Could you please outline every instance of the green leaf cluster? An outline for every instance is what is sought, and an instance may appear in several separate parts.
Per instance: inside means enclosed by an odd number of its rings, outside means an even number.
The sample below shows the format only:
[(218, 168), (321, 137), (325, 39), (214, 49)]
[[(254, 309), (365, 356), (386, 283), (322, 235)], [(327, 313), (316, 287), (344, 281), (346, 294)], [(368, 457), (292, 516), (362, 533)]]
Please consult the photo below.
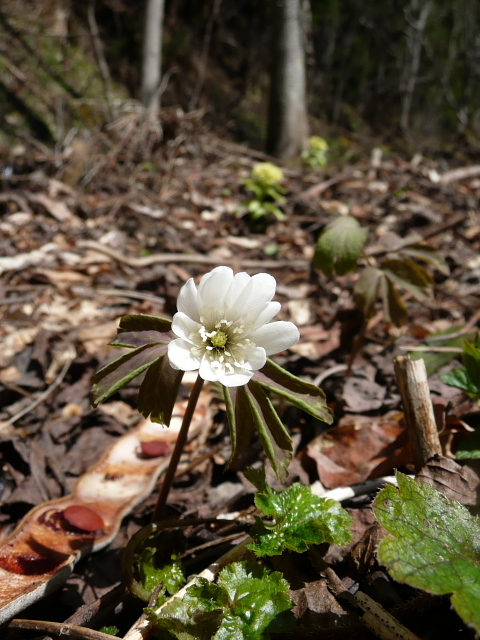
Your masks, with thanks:
[(121, 319), (118, 336), (110, 345), (131, 350), (100, 369), (93, 377), (92, 402), (94, 407), (105, 401), (139, 375), (147, 371), (140, 388), (138, 400), (138, 409), (146, 418), (150, 416), (153, 421), (168, 425), (170, 421), (183, 373), (172, 368), (166, 355), (168, 344), (174, 337), (171, 331), (171, 321), (160, 317), (141, 314), (125, 316)]
[(278, 205), (282, 206), (285, 202), (285, 197), (286, 189), (279, 184), (283, 178), (283, 173), (281, 169), (272, 163), (265, 162), (257, 164), (252, 171), (251, 177), (243, 181), (245, 189), (253, 193), (255, 197), (245, 202), (253, 222), (264, 216), (271, 213), (279, 220), (285, 219), (285, 215)]
[(448, 273), (448, 269), (440, 253), (430, 246), (413, 237), (402, 239), (398, 238), (395, 246), (388, 251), (378, 267), (368, 266), (362, 273), (356, 284), (354, 293), (356, 305), (367, 319), (373, 314), (375, 301), (380, 294), (382, 301), (385, 318), (397, 326), (403, 325), (407, 320), (407, 309), (401, 297), (399, 289), (407, 290), (414, 298), (421, 301), (429, 299), (432, 293), (433, 278), (429, 270), (417, 262), (421, 261), (436, 268), (444, 274)]
[[(440, 253), (432, 247), (412, 236), (403, 240), (395, 236), (394, 241), (386, 250), (383, 258), (378, 265), (369, 264), (362, 272), (355, 286), (354, 294), (356, 306), (367, 320), (372, 316), (376, 300), (380, 296), (382, 300), (385, 318), (399, 327), (407, 321), (407, 310), (399, 292), (399, 288), (407, 291), (420, 301), (430, 298), (433, 281), (431, 273), (417, 261), (421, 261), (436, 268), (444, 274), (448, 273), (448, 269)], [(362, 228), (355, 218), (347, 215), (337, 217), (326, 226), (317, 241), (314, 259), (314, 267), (318, 268), (330, 277), (334, 272), (339, 275), (343, 275), (354, 270), (363, 251), (367, 237), (367, 230)]]
[(256, 521), (250, 533), (255, 542), (248, 547), (258, 556), (279, 555), (285, 550), (301, 553), (307, 550), (312, 545), (326, 542), (339, 545), (346, 545), (352, 538), (350, 529), (353, 522), (352, 518), (336, 500), (314, 496), (310, 488), (296, 483), (282, 491), (277, 491), (267, 486), (264, 473), (248, 469), (245, 475), (259, 490), (255, 497), (255, 504), (270, 520), (266, 521), (256, 516)]
[(186, 547), (185, 535), (177, 530), (163, 530), (151, 536), (143, 543), (138, 568), (143, 588), (151, 594), (159, 583), (164, 584), (160, 594), (175, 594), (185, 582), (185, 577), (183, 567), (179, 559)]
[(465, 622), (480, 632), (480, 524), (478, 518), (471, 515), (463, 505), (449, 498), (428, 484), (418, 482), (397, 472), (398, 488), (387, 486), (380, 492), (374, 502), (374, 512), (379, 522), (392, 535), (381, 540), (378, 552), (378, 559), (386, 565), (394, 579), (435, 594), (451, 594), (452, 605)]
[(319, 136), (311, 136), (308, 141), (308, 147), (302, 152), (301, 157), (303, 164), (310, 168), (325, 167), (328, 162), (327, 158), (328, 148), (328, 144), (325, 139)]
[(248, 384), (240, 387), (231, 388), (223, 387), (232, 443), (232, 452), (229, 465), (250, 445), (254, 431), (257, 430), (264, 449), (274, 471), (283, 482), (286, 478), (287, 471), (292, 455), (292, 443), (290, 435), (280, 419), (270, 398), (270, 393), (275, 394), (318, 419), (331, 424), (333, 417), (332, 412), (327, 406), (324, 392), (319, 388), (294, 376), (269, 359), (261, 370), (256, 371)]
[(160, 640), (267, 640), (272, 632), (293, 624), (293, 617), (289, 612), (293, 605), (288, 593), (289, 585), (279, 572), (269, 572), (266, 568), (254, 563), (239, 562), (230, 564), (220, 573), (216, 585), (200, 577), (195, 584), (188, 588), (182, 598), (175, 598), (166, 604), (158, 614), (151, 610), (146, 610), (150, 623), (155, 629)]

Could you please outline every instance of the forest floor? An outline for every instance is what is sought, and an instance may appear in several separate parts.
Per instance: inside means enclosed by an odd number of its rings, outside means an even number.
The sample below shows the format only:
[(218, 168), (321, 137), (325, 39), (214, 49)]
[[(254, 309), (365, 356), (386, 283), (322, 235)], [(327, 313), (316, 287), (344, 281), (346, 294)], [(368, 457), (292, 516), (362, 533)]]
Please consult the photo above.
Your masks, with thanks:
[[(300, 165), (285, 167), (286, 220), (267, 217), (253, 232), (243, 203), (248, 199), (242, 184), (256, 162), (269, 158), (204, 132), (196, 116), (187, 117), (164, 112), (164, 141), (157, 144), (155, 135), (133, 115), (117, 122), (109, 131), (55, 152), (29, 141), (3, 160), (0, 196), (0, 337), (0, 443), (1, 535), (4, 539), (33, 506), (70, 494), (79, 478), (120, 436), (144, 419), (135, 411), (139, 377), (103, 406), (92, 410), (90, 398), (92, 374), (116, 354), (108, 345), (116, 336), (119, 318), (128, 314), (174, 315), (178, 291), (185, 281), (222, 264), (250, 273), (269, 272), (276, 278), (282, 318), (294, 321), (300, 329), (300, 342), (274, 359), (290, 371), (322, 386), (336, 418), (326, 436), (323, 424), (285, 406), (281, 416), (294, 437), (295, 452), (287, 484), (321, 482), (326, 489), (348, 486), (400, 470), (411, 474), (413, 468), (394, 371), (394, 358), (426, 342), (430, 368), (458, 366), (459, 354), (436, 351), (429, 337), (442, 331), (475, 332), (479, 321), (480, 283), (480, 167), (455, 174), (450, 166), (419, 156), (407, 159), (391, 153), (361, 155), (352, 163), (333, 163), (322, 169), (306, 169)], [(359, 272), (329, 278), (312, 267), (316, 238), (327, 222), (347, 212), (369, 230), (368, 248), (374, 249), (388, 233), (403, 237), (414, 233), (437, 249), (448, 263), (449, 275), (434, 271), (433, 297), (421, 302), (402, 291), (409, 319), (400, 329), (387, 321), (379, 302), (348, 376), (344, 375), (361, 322), (351, 294)], [(175, 484), (168, 503), (182, 516), (210, 517), (236, 511), (251, 519), (254, 492), (239, 467), (224, 471), (229, 457), (229, 438), (223, 403), (212, 393), (205, 396), (203, 428), (189, 443), (181, 465), (187, 469)], [(422, 638), (474, 637), (443, 596), (429, 597), (428, 604), (409, 607), (415, 591), (392, 580), (367, 549), (373, 519), (369, 497), (344, 503), (354, 518), (354, 540), (347, 548), (331, 548), (324, 557), (343, 579), (349, 577), (388, 609), (397, 608), (404, 623)], [(17, 617), (82, 624), (93, 615), (92, 605), (121, 582), (120, 559), (123, 547), (133, 533), (148, 522), (155, 502), (155, 491), (127, 514), (114, 540), (107, 547), (80, 560), (65, 583), (52, 594), (24, 609)], [(320, 588), (317, 576), (303, 601), (297, 596), (303, 586), (295, 583), (298, 624), (322, 624), (326, 638), (375, 638), (358, 623), (358, 617)], [(441, 423), (443, 452), (452, 458), (458, 444), (479, 421), (478, 405), (459, 390), (442, 383), (435, 371), (429, 379), (432, 398)], [(122, 635), (141, 613), (143, 604), (120, 593), (102, 620), (87, 624), (116, 624)], [(222, 535), (195, 531), (191, 540), (212, 545), (196, 555), (199, 567), (214, 560)], [(241, 462), (245, 467), (263, 455), (255, 441)], [(8, 639), (27, 637), (27, 632), (8, 630)]]

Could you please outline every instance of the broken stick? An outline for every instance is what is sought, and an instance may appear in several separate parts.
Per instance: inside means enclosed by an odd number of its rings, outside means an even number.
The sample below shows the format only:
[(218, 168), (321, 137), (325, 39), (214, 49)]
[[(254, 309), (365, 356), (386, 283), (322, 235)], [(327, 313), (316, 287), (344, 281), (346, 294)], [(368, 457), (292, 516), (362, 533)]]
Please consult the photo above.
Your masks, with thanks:
[(401, 396), (408, 433), (412, 448), (415, 467), (417, 472), (425, 465), (428, 460), (436, 454), (442, 455), (442, 451), (430, 396), (426, 370), (423, 359), (412, 361), (409, 356), (398, 356), (395, 360), (395, 370), (397, 382)]

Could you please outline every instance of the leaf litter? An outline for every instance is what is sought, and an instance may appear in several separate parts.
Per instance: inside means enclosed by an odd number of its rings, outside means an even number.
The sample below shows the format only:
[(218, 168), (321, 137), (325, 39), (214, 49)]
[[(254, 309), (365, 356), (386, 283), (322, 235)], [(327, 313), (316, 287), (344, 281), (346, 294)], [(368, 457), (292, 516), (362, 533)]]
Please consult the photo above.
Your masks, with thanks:
[[(442, 371), (462, 363), (455, 351), (446, 358), (434, 348), (446, 344), (428, 340), (440, 331), (462, 331), (479, 307), (480, 273), (475, 259), (480, 248), (479, 220), (475, 208), (480, 192), (478, 181), (467, 175), (432, 182), (442, 172), (431, 159), (410, 163), (391, 154), (376, 168), (365, 157), (345, 173), (341, 166), (328, 166), (314, 172), (285, 168), (285, 221), (269, 218), (265, 228), (252, 234), (247, 218), (238, 212), (247, 197), (242, 185), (256, 161), (252, 151), (225, 142), (204, 129), (200, 120), (163, 111), (173, 137), (157, 150), (126, 145), (123, 158), (112, 152), (122, 135), (122, 121), (101, 138), (93, 136), (86, 144), (97, 153), (111, 153), (109, 164), (80, 170), (73, 154), (56, 165), (46, 151), (31, 149), (29, 166), (17, 157), (13, 177), (4, 181), (1, 195), (0, 300), (2, 319), (0, 444), (2, 503), (0, 519), (4, 539), (32, 507), (69, 494), (77, 481), (114, 441), (141, 421), (134, 408), (142, 378), (125, 388), (104, 406), (93, 410), (88, 399), (93, 373), (119, 353), (106, 345), (115, 338), (120, 317), (130, 314), (173, 316), (177, 292), (188, 277), (202, 275), (209, 267), (224, 264), (253, 273), (270, 270), (277, 280), (283, 318), (301, 324), (301, 341), (276, 361), (311, 381), (320, 377), (336, 422), (325, 434), (320, 423), (279, 402), (302, 467), (292, 464), (287, 484), (320, 480), (327, 488), (355, 483), (400, 468), (411, 471), (399, 421), (388, 417), (402, 410), (393, 374), (393, 358), (407, 348), (425, 346), (428, 356), (442, 355)], [(352, 323), (357, 273), (328, 277), (311, 267), (317, 236), (340, 212), (354, 217), (380, 247), (391, 233), (404, 239), (413, 231), (443, 255), (451, 272), (436, 264), (433, 299), (422, 299), (423, 275), (414, 271), (415, 284), (389, 303), (407, 309), (408, 323), (395, 328), (375, 298), (370, 302), (374, 313), (366, 327), (363, 346), (354, 361), (351, 377), (344, 378), (351, 345), (360, 326)], [(212, 397), (213, 417), (203, 434), (189, 443), (183, 460), (186, 471), (177, 481), (170, 502), (181, 515), (240, 513), (253, 524), (253, 492), (240, 471), (259, 456), (255, 441), (243, 454), (241, 464), (225, 472), (223, 464), (228, 458), (228, 439), (222, 397)], [(353, 518), (365, 523), (353, 529), (355, 539), (342, 554), (326, 554), (347, 591), (371, 588), (376, 600), (409, 624), (408, 603), (419, 598), (418, 635), (426, 638), (422, 618), (435, 636), (461, 623), (440, 599), (423, 607), (421, 592), (395, 582), (372, 555), (359, 573), (360, 540), (364, 555), (375, 535), (364, 498), (347, 504)], [(323, 608), (314, 603), (332, 584), (312, 562), (289, 571), (300, 628), (313, 622), (342, 638), (342, 627), (369, 638), (352, 606), (330, 596)], [(120, 578), (118, 571), (104, 572), (102, 560), (110, 552), (105, 549), (78, 564), (75, 573), (58, 592), (24, 614), (62, 621), (110, 591)], [(126, 519), (110, 549), (115, 554), (136, 529), (148, 521), (154, 498), (146, 498)], [(477, 426), (476, 405), (458, 391), (450, 416)], [(193, 530), (189, 546), (208, 544), (215, 554), (223, 539), (220, 532)], [(472, 507), (477, 506), (475, 475), (453, 485)], [(432, 396), (440, 402), (447, 394), (447, 387), (432, 373)], [(411, 260), (432, 258), (418, 245), (410, 244)], [(329, 444), (320, 450), (329, 462), (311, 456), (318, 438)], [(447, 469), (439, 479), (445, 486), (461, 472)], [(340, 479), (334, 484), (325, 477), (333, 463)], [(392, 280), (400, 276), (397, 263), (389, 262)], [(351, 444), (345, 448), (345, 428), (350, 428)], [(133, 621), (117, 616), (125, 630)], [(203, 563), (212, 551), (198, 552)], [(389, 585), (379, 596), (378, 584)], [(155, 171), (144, 169), (151, 160)]]

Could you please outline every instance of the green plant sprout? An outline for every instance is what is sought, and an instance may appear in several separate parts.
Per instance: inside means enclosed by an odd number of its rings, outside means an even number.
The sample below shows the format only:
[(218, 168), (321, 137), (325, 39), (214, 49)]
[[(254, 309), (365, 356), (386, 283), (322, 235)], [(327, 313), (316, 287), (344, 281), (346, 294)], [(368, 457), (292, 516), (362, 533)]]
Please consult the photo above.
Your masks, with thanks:
[(274, 215), (278, 220), (282, 220), (286, 217), (282, 210), (277, 205), (282, 206), (285, 202), (284, 194), (287, 192), (285, 188), (281, 186), (284, 176), (282, 169), (274, 164), (269, 162), (263, 162), (255, 165), (252, 170), (251, 176), (243, 181), (246, 190), (253, 192), (254, 196), (253, 198), (245, 202), (252, 221), (256, 221), (270, 213)]
[(420, 261), (435, 268), (444, 274), (448, 274), (449, 270), (441, 254), (434, 248), (413, 235), (403, 238), (391, 234), (385, 241), (385, 245), (369, 252), (365, 247), (368, 233), (353, 216), (346, 215), (337, 217), (324, 228), (317, 241), (313, 265), (330, 277), (334, 272), (341, 276), (355, 270), (362, 255), (366, 264), (354, 287), (354, 297), (357, 308), (361, 311), (366, 323), (374, 314), (376, 299), (381, 297), (385, 319), (397, 326), (403, 325), (407, 321), (408, 311), (398, 289), (403, 289), (419, 301), (431, 299), (433, 280), (431, 273)]
[(327, 156), (329, 148), (327, 141), (323, 138), (319, 136), (311, 136), (308, 141), (308, 147), (302, 152), (301, 157), (303, 164), (311, 168), (324, 167), (328, 164)]

